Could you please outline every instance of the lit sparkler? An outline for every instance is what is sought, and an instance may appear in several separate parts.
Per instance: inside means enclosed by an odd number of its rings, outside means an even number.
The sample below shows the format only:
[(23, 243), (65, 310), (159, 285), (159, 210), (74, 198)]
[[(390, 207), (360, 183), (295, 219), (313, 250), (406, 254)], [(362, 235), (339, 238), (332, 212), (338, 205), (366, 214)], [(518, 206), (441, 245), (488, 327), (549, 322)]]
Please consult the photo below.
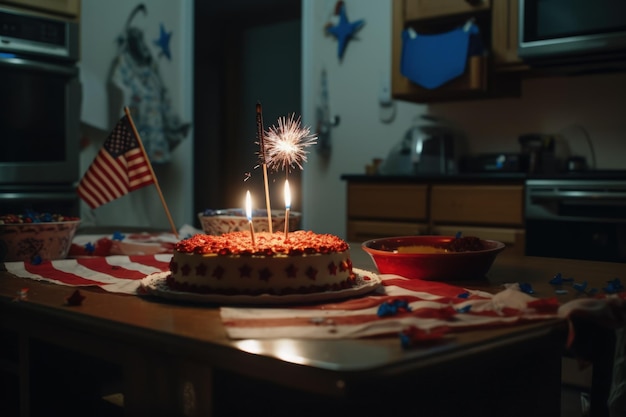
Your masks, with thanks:
[(284, 169), (287, 173), (290, 169), (297, 167), (303, 169), (302, 163), (307, 161), (306, 153), (307, 154), (306, 148), (317, 143), (317, 136), (310, 133), (310, 127), (301, 127), (301, 117), (296, 118), (293, 114), (288, 118), (284, 117), (278, 119), (278, 126), (274, 126), (270, 127), (264, 138), (265, 140), (265, 162), (271, 169), (276, 170)]

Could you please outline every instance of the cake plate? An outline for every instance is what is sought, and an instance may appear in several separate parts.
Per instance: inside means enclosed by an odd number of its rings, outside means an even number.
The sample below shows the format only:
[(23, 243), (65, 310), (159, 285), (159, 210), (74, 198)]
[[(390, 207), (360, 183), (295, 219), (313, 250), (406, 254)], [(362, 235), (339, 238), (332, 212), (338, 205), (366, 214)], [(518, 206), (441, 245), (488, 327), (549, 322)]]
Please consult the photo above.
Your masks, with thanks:
[(178, 291), (169, 288), (165, 280), (170, 272), (162, 272), (149, 275), (141, 280), (140, 293), (151, 295), (167, 299), (203, 303), (237, 305), (272, 305), (312, 303), (341, 300), (367, 294), (382, 286), (382, 281), (377, 274), (364, 270), (353, 268), (356, 278), (355, 284), (350, 288), (333, 291), (326, 291), (314, 293), (277, 295), (271, 294), (247, 295), (243, 294), (231, 295), (208, 293), (197, 293)]

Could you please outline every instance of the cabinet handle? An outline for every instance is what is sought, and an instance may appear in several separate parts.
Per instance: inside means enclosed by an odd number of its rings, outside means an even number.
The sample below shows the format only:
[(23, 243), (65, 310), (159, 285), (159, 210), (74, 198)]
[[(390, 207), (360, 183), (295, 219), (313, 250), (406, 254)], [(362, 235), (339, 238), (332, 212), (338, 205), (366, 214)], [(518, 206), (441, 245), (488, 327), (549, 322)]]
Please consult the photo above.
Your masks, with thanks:
[(477, 6), (481, 5), (484, 1), (485, 0), (465, 0), (469, 5), (473, 6)]

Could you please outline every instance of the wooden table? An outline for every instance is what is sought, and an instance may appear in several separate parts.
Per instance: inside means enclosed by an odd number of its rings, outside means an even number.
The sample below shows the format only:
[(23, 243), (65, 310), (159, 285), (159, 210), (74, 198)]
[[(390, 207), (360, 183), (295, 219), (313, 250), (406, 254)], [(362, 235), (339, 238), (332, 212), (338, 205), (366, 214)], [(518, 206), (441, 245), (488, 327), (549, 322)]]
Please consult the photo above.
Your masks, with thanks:
[[(87, 297), (81, 306), (64, 306), (64, 299), (73, 292), (72, 288), (24, 279), (0, 271), (0, 375), (4, 375), (0, 407), (7, 407), (18, 415), (48, 415), (57, 406), (66, 415), (191, 415), (313, 415), (343, 413), (347, 415), (384, 415), (526, 416), (559, 416), (561, 363), (567, 331), (566, 321), (558, 319), (504, 328), (462, 332), (446, 343), (403, 350), (396, 336), (346, 340), (229, 340), (221, 323), (217, 308), (184, 304), (102, 292), (97, 289), (80, 290)], [(530, 282), (540, 297), (555, 295), (548, 281), (557, 271), (600, 286), (618, 276), (624, 277), (625, 265), (608, 263), (513, 256), (504, 252), (496, 261), (486, 280), (460, 283), (467, 287), (497, 291), (503, 282)], [(123, 411), (101, 405), (100, 398), (109, 393), (123, 393)], [(357, 244), (353, 244), (354, 265), (360, 268), (376, 270)], [(20, 289), (28, 287), (27, 299), (17, 300)], [(559, 297), (564, 301), (574, 296), (573, 292)]]

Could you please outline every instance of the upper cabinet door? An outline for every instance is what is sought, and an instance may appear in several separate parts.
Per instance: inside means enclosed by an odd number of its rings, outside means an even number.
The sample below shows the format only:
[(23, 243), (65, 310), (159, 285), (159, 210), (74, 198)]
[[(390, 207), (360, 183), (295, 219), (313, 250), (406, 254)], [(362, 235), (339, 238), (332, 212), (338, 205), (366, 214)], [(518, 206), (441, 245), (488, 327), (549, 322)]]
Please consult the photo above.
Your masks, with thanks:
[(405, 2), (405, 10), (407, 20), (435, 18), (461, 14), (467, 14), (482, 10), (488, 10), (491, 6), (491, 0), (412, 0)]
[(31, 9), (43, 12), (62, 15), (73, 18), (79, 18), (81, 4), (80, 0), (0, 0), (0, 4), (5, 3), (13, 6)]
[[(503, 67), (511, 68), (516, 64), (516, 38), (507, 31), (510, 27), (509, 19), (515, 18), (510, 14), (515, 8), (516, 0), (446, 0), (392, 0), (392, 96), (396, 99), (423, 103), (464, 99), (507, 97), (518, 97), (520, 93), (520, 71), (502, 71)], [(475, 47), (468, 55), (464, 73), (457, 75), (459, 64), (455, 68), (454, 72), (447, 69), (438, 72), (433, 68), (441, 62), (440, 55), (412, 57), (403, 54), (404, 43), (413, 32), (413, 39), (420, 34), (441, 34), (463, 27), (470, 18), (479, 29), (478, 37), (482, 42), (484, 53)], [(402, 73), (402, 58), (411, 60), (407, 68), (414, 71), (416, 67), (421, 69), (427, 62), (431, 67), (419, 74), (453, 74), (446, 83), (416, 84), (416, 77), (409, 78)], [(433, 47), (419, 49), (409, 46), (411, 52), (433, 51)], [(457, 52), (453, 44), (452, 51)]]
[(507, 70), (516, 69), (527, 70), (528, 68), (519, 57), (517, 52), (518, 44), (518, 0), (500, 0), (493, 3), (492, 11), (492, 52), (495, 65), (501, 70)]

